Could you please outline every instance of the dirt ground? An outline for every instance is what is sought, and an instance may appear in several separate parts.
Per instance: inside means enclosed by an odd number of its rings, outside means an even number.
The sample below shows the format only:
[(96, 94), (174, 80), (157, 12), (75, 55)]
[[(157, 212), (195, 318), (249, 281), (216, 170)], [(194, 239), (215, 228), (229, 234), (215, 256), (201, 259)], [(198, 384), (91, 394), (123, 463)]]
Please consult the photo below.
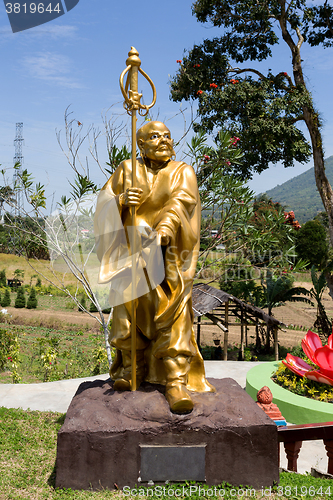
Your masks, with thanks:
[(13, 307), (8, 307), (6, 308), (11, 317), (11, 323), (18, 324), (26, 324), (32, 326), (43, 326), (56, 329), (64, 329), (67, 325), (69, 330), (71, 327), (93, 329), (99, 329), (99, 325), (96, 319), (86, 314), (77, 311), (63, 310), (63, 311), (31, 309), (17, 309)]
[[(45, 326), (51, 328), (64, 328), (65, 325), (70, 329), (73, 324), (80, 328), (99, 329), (99, 325), (95, 319), (86, 314), (75, 311), (66, 311), (17, 309), (13, 307), (7, 307), (8, 311), (12, 316), (12, 322), (19, 324), (28, 324), (34, 326)], [(274, 316), (281, 321), (287, 326), (293, 326), (297, 328), (293, 329), (282, 328), (279, 332), (279, 344), (289, 348), (299, 343), (306, 333), (303, 329), (311, 329), (316, 318), (316, 307), (303, 303), (287, 303), (287, 304), (274, 309)], [(202, 321), (201, 326), (201, 345), (214, 345), (213, 339), (220, 339), (223, 346), (223, 333), (218, 327), (213, 325), (208, 321)], [(241, 332), (240, 325), (229, 327), (228, 342), (229, 345), (239, 344)], [(328, 294), (328, 292), (324, 292), (323, 302), (329, 318), (333, 317), (333, 301)], [(251, 343), (255, 340), (255, 327), (248, 327), (248, 342)], [(303, 283), (295, 283), (295, 286), (302, 286), (310, 290), (312, 284), (305, 282)]]

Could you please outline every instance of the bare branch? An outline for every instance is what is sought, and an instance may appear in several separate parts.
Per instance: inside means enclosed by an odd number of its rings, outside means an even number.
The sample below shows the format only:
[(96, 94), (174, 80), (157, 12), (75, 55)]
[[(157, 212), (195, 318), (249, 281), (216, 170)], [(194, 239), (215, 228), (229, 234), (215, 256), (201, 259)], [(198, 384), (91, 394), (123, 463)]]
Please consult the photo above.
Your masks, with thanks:
[(261, 78), (264, 80), (265, 80), (268, 78), (259, 71), (253, 68), (232, 68), (228, 70), (228, 73), (232, 73), (239, 74), (246, 72), (250, 72), (256, 74)]
[(302, 45), (304, 41), (304, 37), (303, 37), (299, 28), (300, 27), (296, 27), (296, 31), (298, 38), (297, 49), (300, 50), (301, 46)]

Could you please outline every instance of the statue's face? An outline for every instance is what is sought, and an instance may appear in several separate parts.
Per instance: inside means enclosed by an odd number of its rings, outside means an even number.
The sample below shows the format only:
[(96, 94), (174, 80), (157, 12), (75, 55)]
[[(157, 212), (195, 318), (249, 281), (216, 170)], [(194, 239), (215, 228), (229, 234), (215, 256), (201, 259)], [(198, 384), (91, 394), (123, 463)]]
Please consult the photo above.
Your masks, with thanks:
[(144, 156), (155, 162), (164, 162), (170, 159), (174, 153), (173, 146), (173, 141), (169, 130), (163, 123), (159, 122), (153, 122), (147, 126), (144, 138), (140, 140), (139, 146), (142, 147), (143, 152)]

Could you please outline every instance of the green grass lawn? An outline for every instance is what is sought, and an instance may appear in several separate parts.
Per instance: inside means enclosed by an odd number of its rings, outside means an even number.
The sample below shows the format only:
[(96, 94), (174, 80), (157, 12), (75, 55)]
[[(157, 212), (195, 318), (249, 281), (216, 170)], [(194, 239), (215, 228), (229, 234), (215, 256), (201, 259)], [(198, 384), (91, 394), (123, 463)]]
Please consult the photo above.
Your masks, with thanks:
[(0, 500), (25, 499), (34, 500), (59, 499), (95, 499), (114, 498), (120, 495), (109, 492), (83, 492), (64, 490), (55, 490), (55, 466), (57, 433), (64, 420), (64, 415), (58, 413), (16, 410), (0, 408), (0, 451), (1, 455), (0, 466)]
[[(152, 498), (157, 499), (162, 497), (158, 494), (150, 495), (125, 495), (118, 491), (103, 490), (98, 492), (65, 490), (55, 489), (55, 466), (57, 433), (64, 420), (65, 415), (51, 412), (25, 411), (17, 409), (0, 408), (0, 500), (19, 500), (23, 499), (36, 500), (66, 500), (97, 499)], [(273, 487), (271, 494), (267, 488), (262, 492), (258, 489), (254, 498), (253, 493), (251, 498), (281, 499), (305, 499), (325, 500), (333, 497), (333, 481), (289, 473), (281, 473), (279, 486)], [(224, 484), (216, 488), (226, 491), (224, 496), (216, 495), (211, 495), (212, 487), (199, 485), (207, 490), (207, 495), (199, 492), (191, 495), (191, 500), (197, 500), (207, 498), (221, 499), (250, 498), (244, 494), (240, 496), (242, 487), (236, 488), (229, 485)], [(176, 495), (170, 492), (183, 487), (198, 486), (193, 483), (187, 483), (180, 485), (168, 485), (169, 494), (163, 498), (176, 498)], [(181, 495), (177, 498), (189, 498)]]

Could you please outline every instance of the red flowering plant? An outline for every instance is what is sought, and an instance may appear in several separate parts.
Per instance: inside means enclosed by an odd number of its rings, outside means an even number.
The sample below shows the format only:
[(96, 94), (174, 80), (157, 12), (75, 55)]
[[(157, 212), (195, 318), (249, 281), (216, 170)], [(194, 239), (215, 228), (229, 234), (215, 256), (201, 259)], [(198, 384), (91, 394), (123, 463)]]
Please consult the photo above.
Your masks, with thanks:
[(299, 220), (295, 220), (295, 215), (293, 211), (288, 211), (290, 212), (284, 212), (285, 224), (287, 224), (291, 225), (294, 229), (298, 230), (302, 227), (301, 226), (298, 221)]
[(309, 330), (301, 343), (304, 352), (311, 362), (319, 368), (310, 365), (304, 360), (298, 356), (294, 356), (288, 353), (285, 360), (281, 361), (285, 366), (294, 373), (298, 375), (315, 381), (333, 386), (333, 333), (329, 336), (327, 344), (324, 347), (318, 335), (310, 330)]
[(232, 137), (230, 140), (231, 145), (233, 146), (237, 146), (238, 141), (239, 141), (241, 140), (237, 137)]

